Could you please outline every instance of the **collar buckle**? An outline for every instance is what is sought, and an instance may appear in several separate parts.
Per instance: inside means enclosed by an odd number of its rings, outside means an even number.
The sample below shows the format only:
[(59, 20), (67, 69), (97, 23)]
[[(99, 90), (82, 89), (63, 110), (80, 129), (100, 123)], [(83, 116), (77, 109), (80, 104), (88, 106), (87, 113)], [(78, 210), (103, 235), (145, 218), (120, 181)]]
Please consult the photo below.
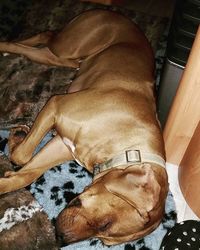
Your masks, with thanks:
[(125, 153), (125, 155), (127, 163), (140, 163), (142, 162), (140, 150), (126, 150)]

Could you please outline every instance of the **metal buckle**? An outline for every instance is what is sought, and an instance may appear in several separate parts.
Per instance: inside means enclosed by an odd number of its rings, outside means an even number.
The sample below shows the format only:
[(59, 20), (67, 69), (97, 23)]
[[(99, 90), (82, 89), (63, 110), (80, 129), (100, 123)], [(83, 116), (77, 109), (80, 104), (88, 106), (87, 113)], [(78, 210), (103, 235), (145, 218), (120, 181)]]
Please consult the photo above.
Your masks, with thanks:
[[(141, 155), (140, 150), (126, 150), (125, 152), (126, 160), (127, 162), (134, 163), (141, 163), (142, 162), (141, 157)], [(133, 152), (131, 151), (137, 152), (138, 156), (138, 160), (134, 160), (134, 161), (129, 159), (129, 152)]]

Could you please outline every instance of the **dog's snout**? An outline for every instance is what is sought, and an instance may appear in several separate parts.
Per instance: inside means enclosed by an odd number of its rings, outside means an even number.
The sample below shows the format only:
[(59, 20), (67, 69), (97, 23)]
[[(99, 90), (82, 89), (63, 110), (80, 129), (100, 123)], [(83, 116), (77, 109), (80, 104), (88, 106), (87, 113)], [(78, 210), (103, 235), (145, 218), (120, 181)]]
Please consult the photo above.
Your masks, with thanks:
[(69, 202), (68, 208), (71, 207), (81, 207), (82, 204), (80, 199), (78, 198), (73, 199), (70, 203)]

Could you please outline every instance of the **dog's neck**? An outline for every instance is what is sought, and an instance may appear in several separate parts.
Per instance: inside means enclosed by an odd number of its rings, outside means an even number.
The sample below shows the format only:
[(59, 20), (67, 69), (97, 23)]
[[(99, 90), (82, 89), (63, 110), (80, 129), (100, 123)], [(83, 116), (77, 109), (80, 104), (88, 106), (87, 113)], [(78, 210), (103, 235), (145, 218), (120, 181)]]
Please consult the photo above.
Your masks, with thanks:
[(156, 164), (164, 168), (165, 168), (165, 161), (162, 157), (157, 154), (142, 152), (140, 150), (136, 150), (131, 149), (127, 150), (126, 150), (122, 153), (118, 155), (116, 155), (112, 158), (102, 163), (98, 164), (97, 163), (94, 167), (93, 175), (95, 176), (104, 171), (110, 169), (114, 167), (126, 166), (127, 167), (131, 165), (141, 164), (146, 163), (151, 163)]
[[(95, 164), (93, 170), (93, 174), (95, 177), (101, 173), (115, 167), (119, 167), (121, 168), (122, 166), (127, 167), (131, 165), (141, 164), (146, 163), (155, 164), (164, 168), (165, 168), (165, 160), (159, 155), (154, 153), (144, 152), (140, 150), (136, 150), (131, 148), (125, 150), (120, 153), (113, 156), (112, 158), (105, 161), (101, 163)], [(80, 165), (83, 166), (83, 164), (76, 158), (74, 154), (75, 150), (75, 146), (72, 141), (67, 138), (63, 138), (63, 141), (65, 144), (70, 150), (73, 156), (75, 161)]]

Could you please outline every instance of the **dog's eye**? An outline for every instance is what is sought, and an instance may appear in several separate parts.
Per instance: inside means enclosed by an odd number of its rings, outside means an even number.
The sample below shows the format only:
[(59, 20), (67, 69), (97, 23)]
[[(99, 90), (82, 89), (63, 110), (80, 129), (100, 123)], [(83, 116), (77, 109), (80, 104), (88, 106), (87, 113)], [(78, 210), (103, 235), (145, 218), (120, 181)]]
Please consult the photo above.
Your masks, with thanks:
[(68, 208), (71, 207), (76, 206), (74, 207), (79, 207), (83, 204), (81, 204), (81, 200), (78, 198), (76, 198), (70, 202), (68, 206)]
[(112, 221), (108, 221), (97, 228), (99, 229), (98, 230), (102, 232), (107, 230), (107, 229), (111, 227), (112, 223)]

